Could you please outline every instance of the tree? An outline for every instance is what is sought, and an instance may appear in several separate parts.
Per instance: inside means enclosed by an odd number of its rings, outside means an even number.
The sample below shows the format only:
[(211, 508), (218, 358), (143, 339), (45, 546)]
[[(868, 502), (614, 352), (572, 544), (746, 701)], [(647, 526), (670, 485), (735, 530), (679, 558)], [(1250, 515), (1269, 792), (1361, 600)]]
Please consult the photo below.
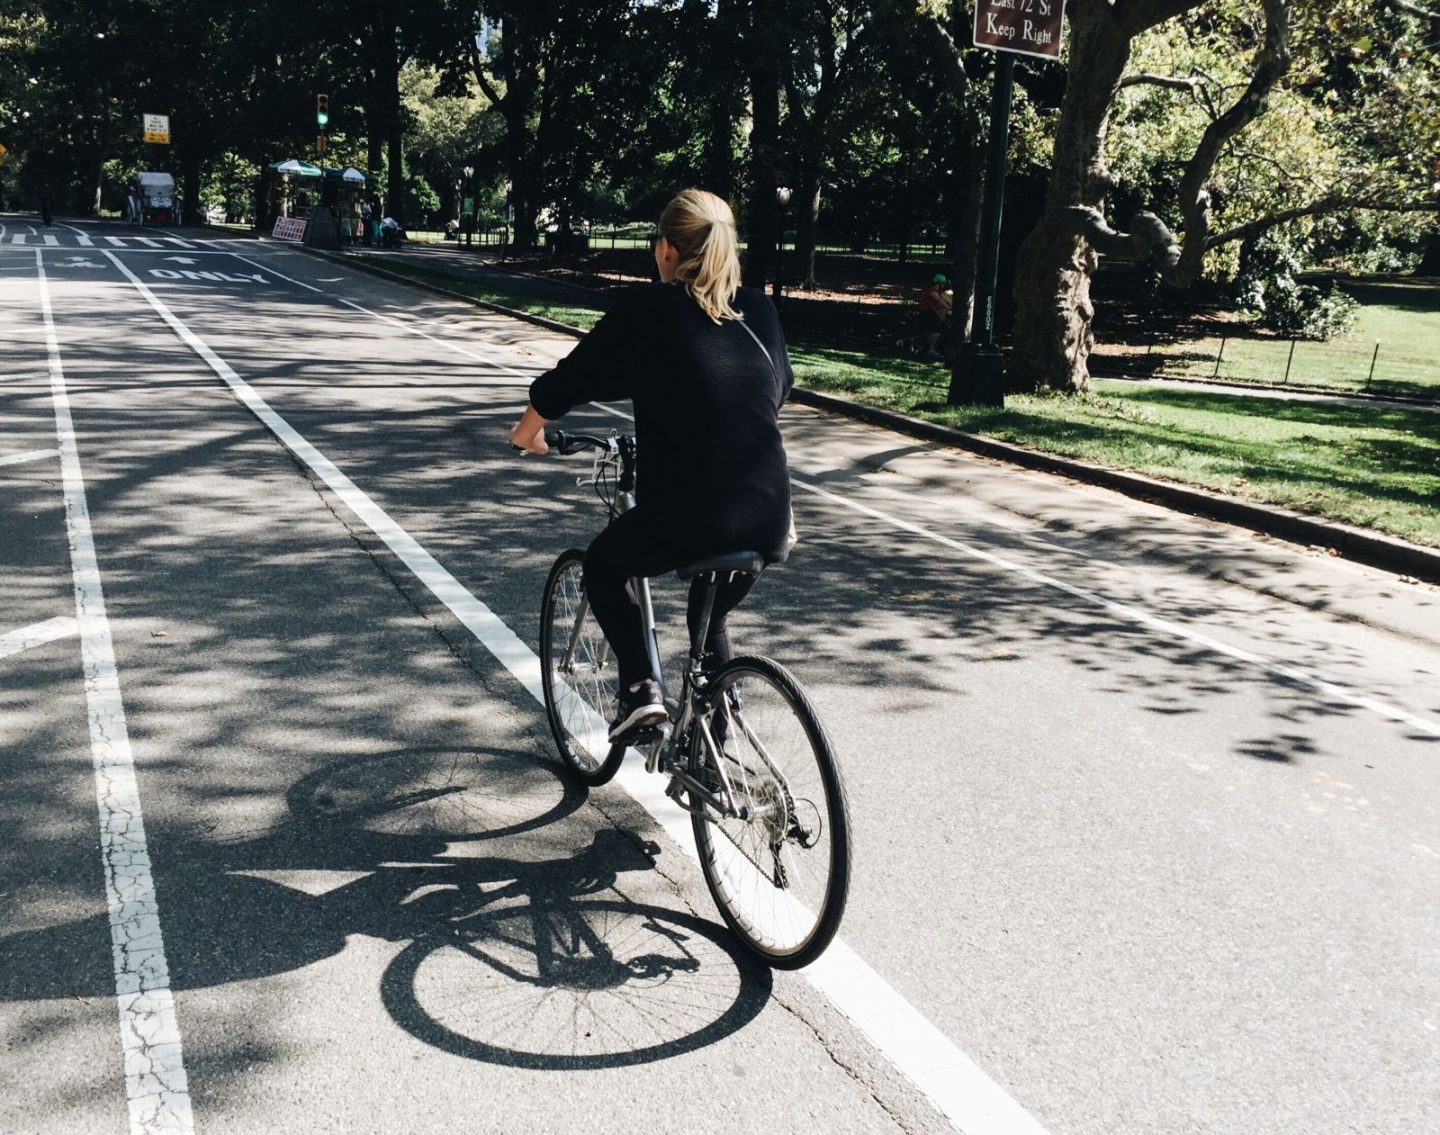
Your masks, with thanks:
[[(1368, 208), (1395, 211), (1434, 210), (1433, 196), (1423, 200), (1413, 169), (1402, 177), (1379, 177), (1399, 138), (1364, 137), (1369, 160), (1348, 171), (1347, 184), (1318, 188), (1305, 177), (1280, 177), (1283, 191), (1271, 205), (1217, 231), (1212, 222), (1216, 173), (1227, 161), (1243, 165), (1286, 163), (1284, 148), (1248, 153), (1236, 144), (1267, 109), (1276, 90), (1292, 90), (1302, 99), (1353, 99), (1343, 65), (1350, 50), (1374, 48), (1357, 29), (1375, 25), (1375, 12), (1349, 0), (1322, 5), (1314, 0), (1262, 0), (1259, 16), (1234, 3), (1198, 3), (1192, 0), (1078, 0), (1070, 6), (1069, 71), (1085, 80), (1068, 84), (1056, 132), (1046, 212), (1024, 245), (1016, 281), (1017, 329), (1011, 364), (1012, 384), (1018, 388), (1040, 386), (1076, 392), (1088, 389), (1087, 359), (1093, 344), (1089, 284), (1100, 252), (1154, 260), (1165, 283), (1184, 288), (1200, 277), (1207, 254), (1224, 245), (1250, 240), (1273, 228), (1339, 212)], [(1174, 184), (1172, 205), (1180, 237), (1156, 213), (1139, 213), (1125, 234), (1105, 223), (1102, 205), (1117, 183), (1106, 159), (1106, 143), (1117, 94), (1128, 83), (1194, 91), (1206, 121)], [(1243, 85), (1211, 87), (1204, 75), (1127, 73), (1136, 39), (1165, 23), (1185, 17), (1196, 32), (1219, 26), (1238, 38), (1248, 57)], [(1385, 66), (1370, 66), (1363, 75), (1371, 87), (1364, 101), (1369, 128), (1381, 128), (1385, 99), (1394, 97), (1395, 73)], [(1294, 41), (1307, 45), (1291, 88), (1282, 88), (1295, 56)], [(1345, 148), (1341, 130), (1316, 128), (1332, 147)], [(1400, 36), (1389, 42), (1391, 55), (1407, 50)], [(1312, 37), (1292, 36), (1297, 16)]]

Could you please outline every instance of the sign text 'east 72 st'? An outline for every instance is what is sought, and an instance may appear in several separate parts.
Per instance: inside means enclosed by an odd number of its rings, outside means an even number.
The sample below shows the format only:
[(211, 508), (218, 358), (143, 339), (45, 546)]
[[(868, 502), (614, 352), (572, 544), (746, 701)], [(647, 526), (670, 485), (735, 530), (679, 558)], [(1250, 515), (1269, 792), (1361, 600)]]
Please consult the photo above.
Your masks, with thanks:
[(1054, 59), (1060, 56), (1063, 14), (1063, 0), (977, 0), (975, 10), (974, 43), (980, 47)]

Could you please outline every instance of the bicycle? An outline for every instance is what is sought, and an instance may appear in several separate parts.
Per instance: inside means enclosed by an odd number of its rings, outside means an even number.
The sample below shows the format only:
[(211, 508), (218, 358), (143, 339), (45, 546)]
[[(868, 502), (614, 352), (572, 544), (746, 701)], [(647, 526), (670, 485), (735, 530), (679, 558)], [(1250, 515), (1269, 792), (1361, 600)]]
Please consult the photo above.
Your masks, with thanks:
[[(690, 815), (704, 880), (726, 924), (752, 952), (774, 968), (800, 968), (817, 958), (834, 938), (847, 900), (850, 865), (848, 804), (830, 741), (804, 689), (787, 669), (765, 656), (738, 656), (711, 671), (704, 666), (704, 644), (721, 574), (759, 574), (766, 565), (761, 553), (743, 550), (679, 568), (681, 580), (700, 578), (709, 584), (683, 669), (679, 697), (664, 696), (669, 720), (622, 743), (610, 744), (606, 717), (615, 701), (617, 674), (610, 649), (584, 595), (583, 550), (569, 549), (558, 557), (546, 580), (541, 609), (540, 649), (545, 710), (565, 767), (581, 783), (595, 787), (611, 780), (630, 746), (644, 752), (647, 771), (669, 777), (665, 794)], [(588, 478), (613, 518), (634, 507), (636, 439), (625, 435), (603, 437), (546, 430), (546, 444), (563, 455), (594, 449), (594, 461)], [(661, 674), (655, 620), (648, 579), (633, 579), (653, 671)]]

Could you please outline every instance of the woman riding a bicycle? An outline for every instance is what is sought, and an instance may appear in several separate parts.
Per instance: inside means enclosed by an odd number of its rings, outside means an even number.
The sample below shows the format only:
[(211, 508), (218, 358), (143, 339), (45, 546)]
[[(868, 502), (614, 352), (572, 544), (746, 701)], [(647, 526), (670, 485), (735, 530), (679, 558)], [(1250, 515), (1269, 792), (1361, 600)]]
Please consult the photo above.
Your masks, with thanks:
[[(590, 544), (584, 560), (584, 584), (593, 612), (617, 658), (620, 702), (608, 736), (614, 742), (666, 719), (659, 676), (652, 668), (637, 600), (626, 585), (632, 577), (655, 577), (711, 556), (742, 550), (760, 551), (770, 563), (786, 558), (791, 518), (788, 470), (777, 414), (794, 380), (777, 312), (762, 291), (741, 287), (735, 223), (729, 205), (709, 192), (687, 188), (667, 205), (660, 218), (654, 254), (661, 281), (629, 290), (567, 357), (530, 386), (528, 407), (511, 433), (512, 444), (533, 454), (547, 453), (544, 426), (580, 405), (595, 401), (632, 400), (639, 458), (635, 508), (616, 517)], [(738, 574), (720, 584), (705, 643), (708, 664), (716, 665), (732, 657), (725, 619), (754, 585), (754, 575)], [(697, 579), (690, 592), (689, 622), (697, 626), (702, 589)]]

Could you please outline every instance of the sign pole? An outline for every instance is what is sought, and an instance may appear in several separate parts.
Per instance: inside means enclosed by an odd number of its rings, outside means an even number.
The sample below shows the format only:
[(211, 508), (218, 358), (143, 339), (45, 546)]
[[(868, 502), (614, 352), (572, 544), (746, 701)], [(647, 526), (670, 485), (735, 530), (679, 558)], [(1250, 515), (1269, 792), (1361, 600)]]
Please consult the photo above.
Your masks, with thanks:
[(974, 314), (970, 339), (955, 360), (947, 400), (949, 404), (977, 404), (1004, 407), (1004, 357), (994, 342), (995, 308), (998, 274), (998, 254), (1003, 207), (1013, 83), (1014, 55), (1007, 52), (999, 52), (992, 93), (988, 164), (974, 301)]
[(998, 54), (991, 106), (989, 153), (970, 342), (956, 355), (947, 400), (949, 404), (977, 404), (1004, 407), (1004, 359), (994, 340), (999, 247), (1008, 146), (1015, 54), (1058, 60), (1063, 32), (1063, 0), (975, 0), (973, 43)]

